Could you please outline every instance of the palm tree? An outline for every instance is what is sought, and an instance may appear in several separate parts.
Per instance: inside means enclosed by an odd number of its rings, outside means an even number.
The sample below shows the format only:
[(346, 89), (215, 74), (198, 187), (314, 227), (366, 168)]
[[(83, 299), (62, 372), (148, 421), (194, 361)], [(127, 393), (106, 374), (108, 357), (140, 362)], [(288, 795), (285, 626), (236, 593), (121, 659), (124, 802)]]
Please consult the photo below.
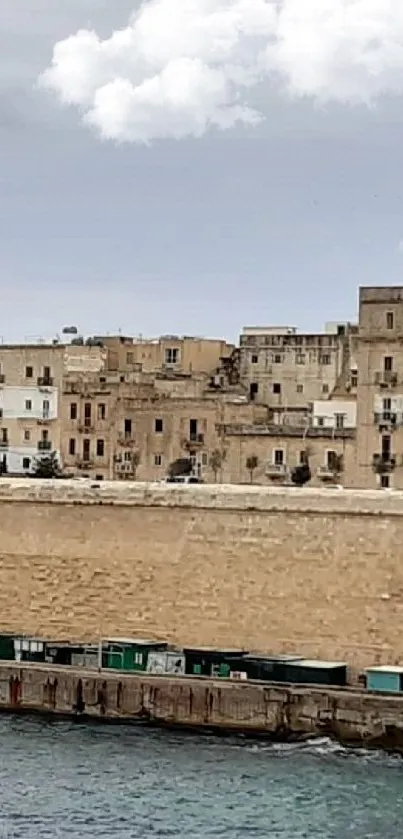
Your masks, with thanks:
[(246, 468), (249, 472), (250, 476), (250, 483), (254, 483), (253, 482), (254, 473), (257, 468), (259, 464), (259, 461), (257, 456), (255, 455), (251, 455), (247, 457), (246, 462)]
[(45, 478), (49, 479), (61, 477), (62, 474), (57, 454), (54, 450), (48, 454), (36, 458), (34, 462), (33, 471), (33, 477), (38, 478)]

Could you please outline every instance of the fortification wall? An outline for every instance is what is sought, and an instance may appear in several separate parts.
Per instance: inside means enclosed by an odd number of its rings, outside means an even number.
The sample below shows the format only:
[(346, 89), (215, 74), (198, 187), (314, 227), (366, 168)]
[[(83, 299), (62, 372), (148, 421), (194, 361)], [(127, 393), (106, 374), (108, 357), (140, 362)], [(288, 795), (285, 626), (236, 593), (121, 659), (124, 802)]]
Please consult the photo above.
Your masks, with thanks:
[(150, 635), (189, 645), (228, 645), (263, 651), (300, 653), (309, 656), (348, 660), (352, 665), (403, 661), (403, 547), (403, 494), (390, 492), (220, 486), (167, 486), (152, 484), (101, 484), (97, 487), (75, 481), (46, 482), (2, 479), (0, 483), (0, 629), (60, 638), (97, 640), (100, 635)]

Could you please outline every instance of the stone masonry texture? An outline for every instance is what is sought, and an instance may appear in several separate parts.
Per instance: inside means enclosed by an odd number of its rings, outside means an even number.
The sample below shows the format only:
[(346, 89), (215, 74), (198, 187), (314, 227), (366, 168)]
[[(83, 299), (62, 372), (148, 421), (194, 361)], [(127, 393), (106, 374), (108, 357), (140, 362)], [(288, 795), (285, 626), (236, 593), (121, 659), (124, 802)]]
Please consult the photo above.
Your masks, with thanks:
[(1, 480), (0, 485), (0, 630), (58, 639), (94, 640), (112, 636), (149, 636), (185, 645), (215, 645), (261, 651), (297, 653), (304, 656), (346, 661), (355, 667), (378, 663), (400, 663), (403, 658), (403, 634), (401, 630), (403, 611), (403, 494), (395, 492), (223, 486), (165, 486), (161, 484), (103, 483), (94, 487), (84, 481)]

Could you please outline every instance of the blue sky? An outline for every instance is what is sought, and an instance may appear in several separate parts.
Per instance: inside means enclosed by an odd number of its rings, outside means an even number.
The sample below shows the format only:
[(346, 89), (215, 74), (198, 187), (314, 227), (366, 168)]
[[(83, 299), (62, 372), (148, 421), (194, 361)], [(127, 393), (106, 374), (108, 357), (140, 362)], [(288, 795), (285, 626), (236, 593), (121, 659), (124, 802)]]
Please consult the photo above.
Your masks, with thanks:
[[(115, 332), (153, 336), (163, 333), (195, 334), (236, 339), (243, 325), (290, 324), (309, 330), (320, 329), (326, 320), (356, 319), (357, 286), (402, 283), (403, 239), (402, 97), (397, 80), (399, 68), (382, 57), (385, 80), (376, 91), (372, 108), (364, 102), (373, 91), (361, 75), (349, 93), (344, 88), (347, 69), (315, 63), (303, 79), (287, 52), (287, 90), (279, 75), (259, 76), (235, 101), (261, 115), (261, 122), (235, 119), (227, 128), (216, 124), (230, 112), (206, 99), (206, 75), (187, 89), (186, 111), (173, 114), (147, 102), (147, 112), (130, 111), (125, 124), (113, 122), (103, 99), (95, 127), (82, 122), (85, 102), (64, 106), (77, 57), (73, 40), (68, 61), (62, 52), (58, 77), (44, 88), (37, 80), (51, 64), (54, 45), (85, 27), (96, 32), (100, 42), (127, 24), (134, 4), (121, 0), (117, 13), (106, 0), (3, 0), (0, 10), (0, 266), (2, 309), (0, 334), (5, 342), (55, 334), (66, 324), (76, 324), (85, 334)], [(396, 5), (396, 46), (403, 53), (403, 14)], [(109, 58), (96, 68), (105, 83), (114, 80)], [(148, 145), (135, 137), (140, 120)], [(241, 42), (240, 49), (249, 63), (254, 57)], [(211, 0), (185, 0), (194, 5), (208, 5)], [(127, 55), (122, 56), (117, 74), (122, 74)], [(153, 0), (148, 5), (169, 4), (170, 0)], [(219, 0), (228, 7), (242, 0)], [(118, 136), (105, 140), (105, 131), (114, 132)], [(257, 6), (269, 0), (249, 0)], [(301, 77), (305, 88), (297, 89)]]

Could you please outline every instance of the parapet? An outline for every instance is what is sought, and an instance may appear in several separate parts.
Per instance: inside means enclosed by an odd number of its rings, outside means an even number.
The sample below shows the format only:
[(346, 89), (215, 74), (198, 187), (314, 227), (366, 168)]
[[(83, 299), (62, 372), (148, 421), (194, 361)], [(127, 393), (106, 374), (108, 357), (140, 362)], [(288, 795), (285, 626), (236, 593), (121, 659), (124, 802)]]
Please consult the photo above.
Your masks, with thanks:
[(403, 492), (372, 490), (350, 490), (339, 488), (275, 487), (256, 485), (231, 485), (219, 484), (183, 485), (137, 482), (94, 482), (90, 480), (60, 480), (10, 479), (3, 477), (0, 481), (0, 504), (5, 502), (68, 505), (84, 505), (194, 509), (235, 511), (246, 514), (255, 512), (317, 514), (329, 515), (403, 516)]

